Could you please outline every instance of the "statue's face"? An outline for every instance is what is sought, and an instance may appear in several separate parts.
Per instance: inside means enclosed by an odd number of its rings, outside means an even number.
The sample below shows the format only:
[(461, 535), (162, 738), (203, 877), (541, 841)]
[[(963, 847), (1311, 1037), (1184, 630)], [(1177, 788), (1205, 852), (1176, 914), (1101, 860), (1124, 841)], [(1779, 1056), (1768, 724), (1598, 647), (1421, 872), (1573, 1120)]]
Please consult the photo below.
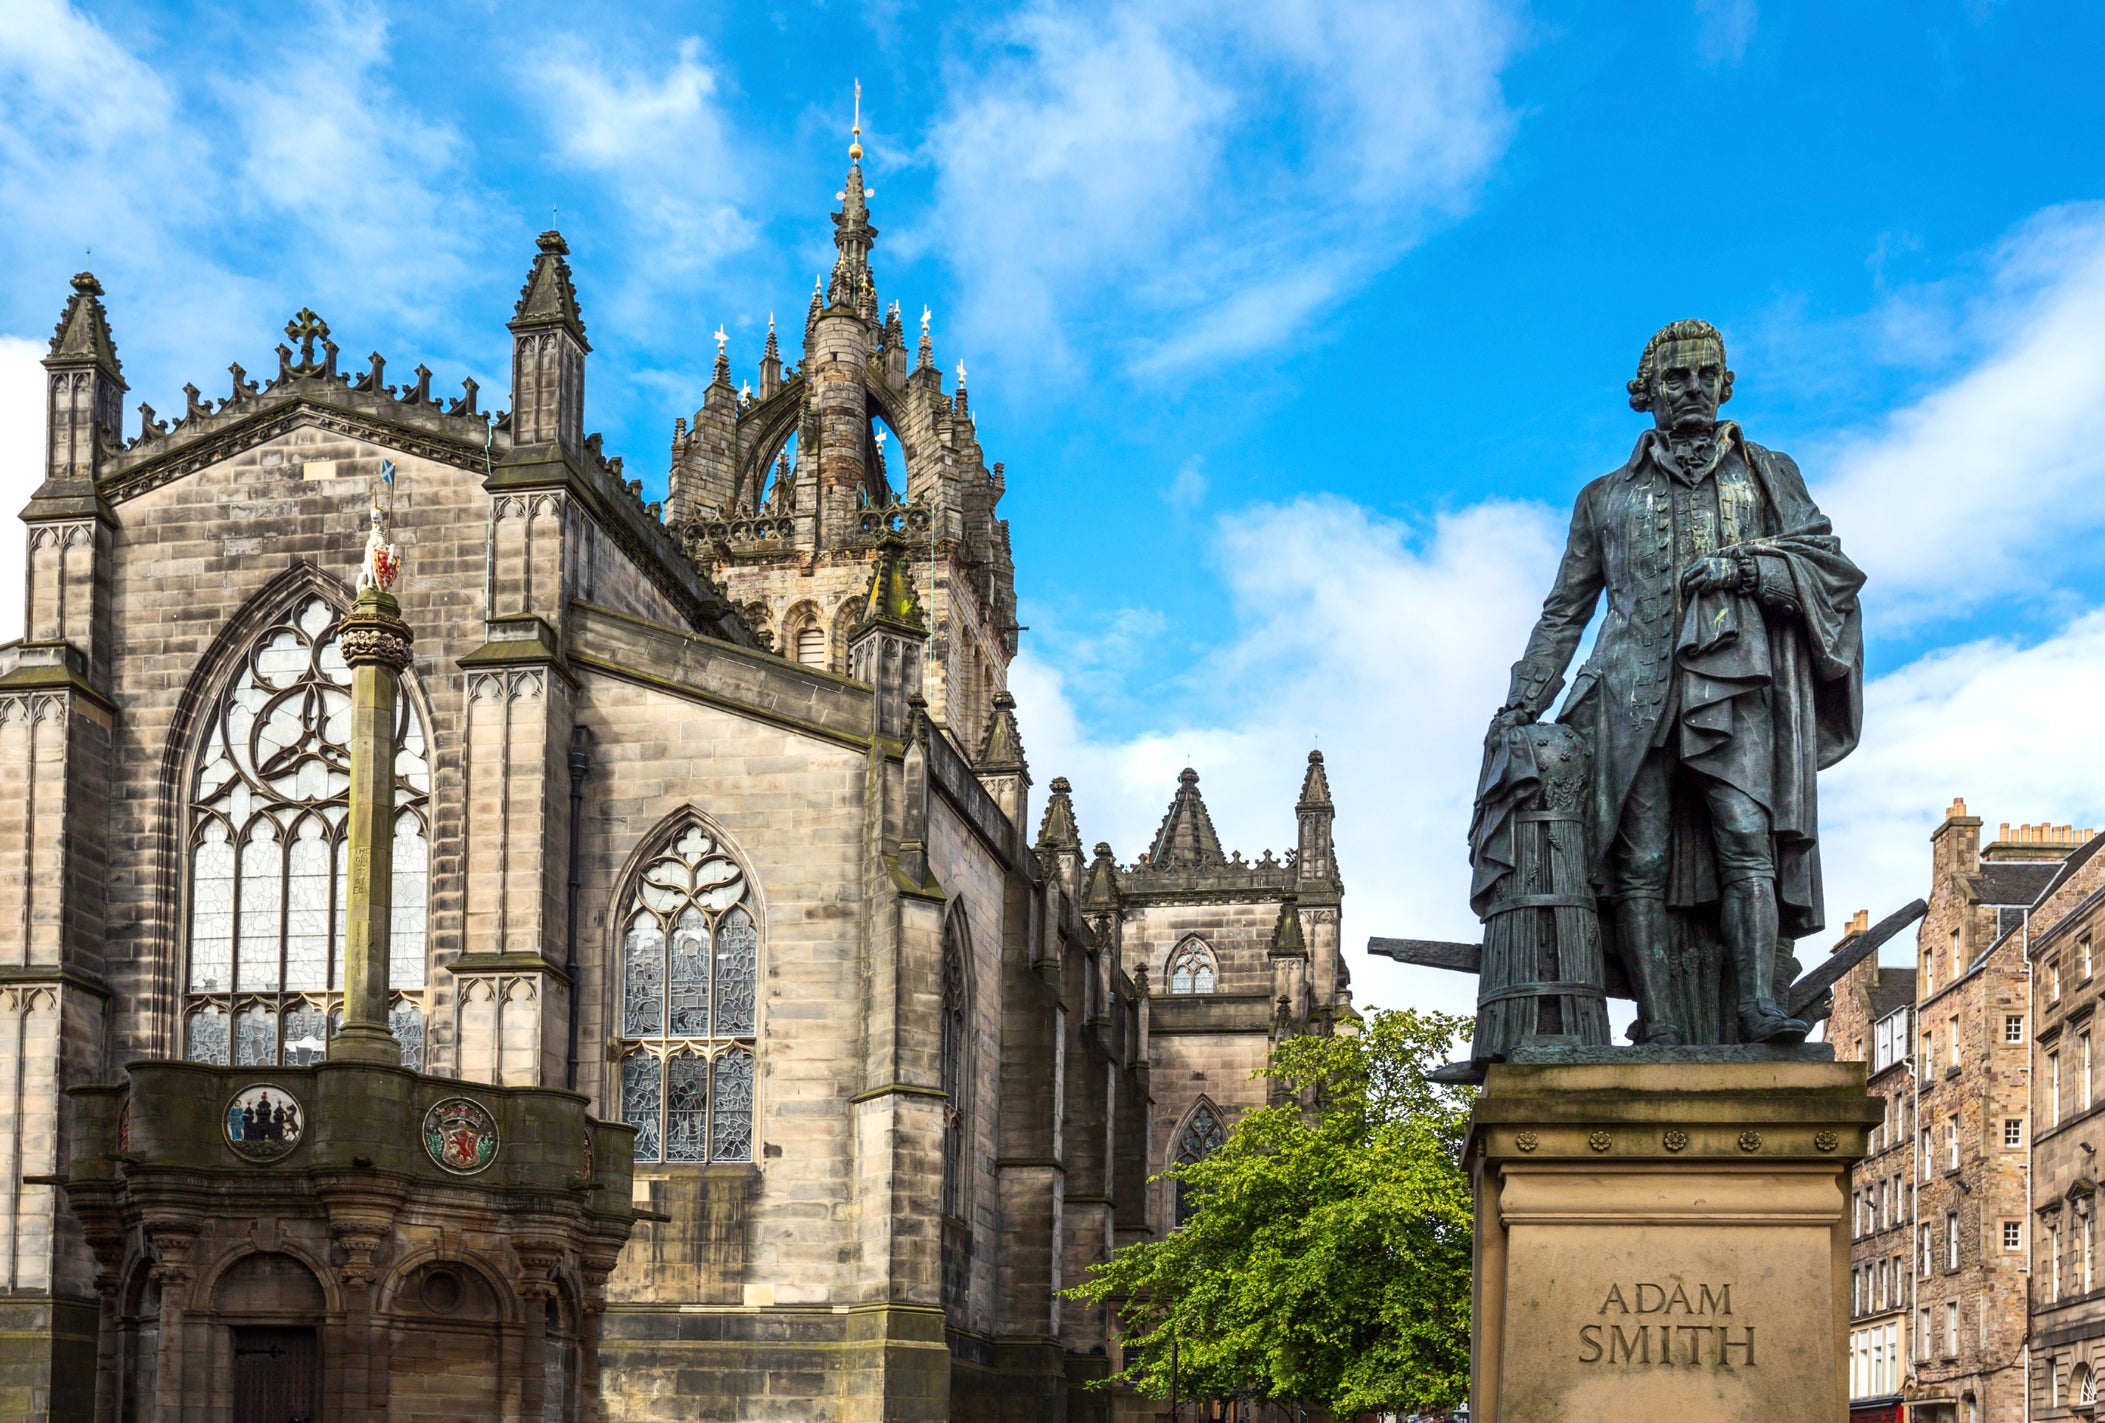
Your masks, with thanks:
[(1672, 341), (1656, 350), (1651, 409), (1659, 429), (1683, 433), (1702, 433), (1715, 424), (1726, 377), (1723, 350), (1714, 340)]

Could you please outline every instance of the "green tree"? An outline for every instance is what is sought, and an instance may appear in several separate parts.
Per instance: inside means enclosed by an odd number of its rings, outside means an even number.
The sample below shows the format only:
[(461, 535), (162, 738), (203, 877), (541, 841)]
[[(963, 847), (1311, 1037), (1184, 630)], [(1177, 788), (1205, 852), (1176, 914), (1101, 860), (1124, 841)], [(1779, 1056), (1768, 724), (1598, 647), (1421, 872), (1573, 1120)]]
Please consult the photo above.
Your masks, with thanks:
[(1424, 1074), (1447, 1059), (1469, 1021), (1439, 1013), (1375, 1012), (1358, 1035), (1291, 1038), (1276, 1049), (1264, 1073), (1287, 1088), (1288, 1103), (1250, 1111), (1206, 1159), (1165, 1173), (1182, 1184), (1194, 1209), (1186, 1223), (1163, 1239), (1128, 1245), (1069, 1292), (1084, 1302), (1117, 1304), (1125, 1329), (1127, 1368), (1118, 1376), (1153, 1398), (1170, 1393), (1173, 1339), (1180, 1392), (1186, 1398), (1250, 1392), (1261, 1398), (1320, 1404), (1337, 1414), (1453, 1407), (1467, 1392), (1472, 1206), (1461, 1159), (1473, 1091), (1430, 1083)]

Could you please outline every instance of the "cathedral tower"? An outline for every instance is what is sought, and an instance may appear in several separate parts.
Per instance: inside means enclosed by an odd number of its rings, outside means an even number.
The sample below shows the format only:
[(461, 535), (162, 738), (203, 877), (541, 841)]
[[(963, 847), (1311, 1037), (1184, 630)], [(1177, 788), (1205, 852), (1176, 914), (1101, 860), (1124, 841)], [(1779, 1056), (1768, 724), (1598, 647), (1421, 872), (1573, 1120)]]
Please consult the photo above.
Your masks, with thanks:
[[(666, 516), (697, 562), (783, 657), (850, 677), (850, 648), (884, 539), (894, 539), (927, 618), (928, 651), (923, 690), (930, 715), (976, 758), (989, 746), (1018, 632), (1008, 526), (995, 513), (1005, 483), (1002, 465), (987, 466), (970, 411), (961, 363), (955, 393), (945, 393), (924, 308), (918, 350), (910, 361), (899, 306), (881, 307), (871, 260), (878, 230), (871, 222), (858, 118), (833, 223), (837, 260), (811, 293), (800, 363), (785, 370), (772, 317), (756, 389), (733, 390), (727, 353), (693, 417), (675, 424)], [(1005, 762), (1006, 733), (991, 742)]]

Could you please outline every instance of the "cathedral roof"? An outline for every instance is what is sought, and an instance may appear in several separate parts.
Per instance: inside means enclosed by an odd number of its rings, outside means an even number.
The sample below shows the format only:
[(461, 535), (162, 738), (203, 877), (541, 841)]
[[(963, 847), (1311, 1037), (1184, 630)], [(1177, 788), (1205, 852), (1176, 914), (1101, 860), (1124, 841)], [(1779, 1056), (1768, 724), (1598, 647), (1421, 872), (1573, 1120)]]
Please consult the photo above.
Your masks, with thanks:
[(537, 240), (539, 250), (521, 292), (510, 327), (514, 331), (537, 326), (559, 326), (567, 330), (589, 351), (577, 296), (566, 258), (570, 249), (560, 232), (552, 230), (541, 234)]
[(1162, 870), (1223, 867), (1227, 859), (1198, 789), (1198, 773), (1187, 766), (1179, 775), (1179, 787), (1159, 828), (1148, 855), (1150, 868)]

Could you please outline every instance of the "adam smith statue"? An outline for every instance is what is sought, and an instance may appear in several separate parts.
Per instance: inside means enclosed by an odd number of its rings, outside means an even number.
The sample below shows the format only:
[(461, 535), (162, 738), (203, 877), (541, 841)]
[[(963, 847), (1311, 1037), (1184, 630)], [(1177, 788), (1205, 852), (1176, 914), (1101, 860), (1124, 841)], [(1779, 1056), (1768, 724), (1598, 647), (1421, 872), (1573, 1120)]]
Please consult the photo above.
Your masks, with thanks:
[(1790, 457), (1755, 444), (1717, 414), (1734, 389), (1721, 335), (1708, 322), (1675, 321), (1650, 339), (1628, 389), (1631, 407), (1654, 418), (1624, 466), (1590, 483), (1579, 496), (1558, 576), (1492, 727), (1494, 739), (1537, 719), (1549, 706), (1604, 590), (1608, 611), (1560, 715), (1589, 754), (1585, 839), (1605, 937), (1639, 1003), (1633, 1038), (1647, 1044), (1799, 1041), (1809, 1029), (1779, 1002), (1779, 962), (1792, 972), (1789, 941), (1822, 929), (1823, 901), (1816, 814), (1816, 773), (1845, 757), (1859, 741), (1862, 690), (1861, 571), (1849, 561)]

